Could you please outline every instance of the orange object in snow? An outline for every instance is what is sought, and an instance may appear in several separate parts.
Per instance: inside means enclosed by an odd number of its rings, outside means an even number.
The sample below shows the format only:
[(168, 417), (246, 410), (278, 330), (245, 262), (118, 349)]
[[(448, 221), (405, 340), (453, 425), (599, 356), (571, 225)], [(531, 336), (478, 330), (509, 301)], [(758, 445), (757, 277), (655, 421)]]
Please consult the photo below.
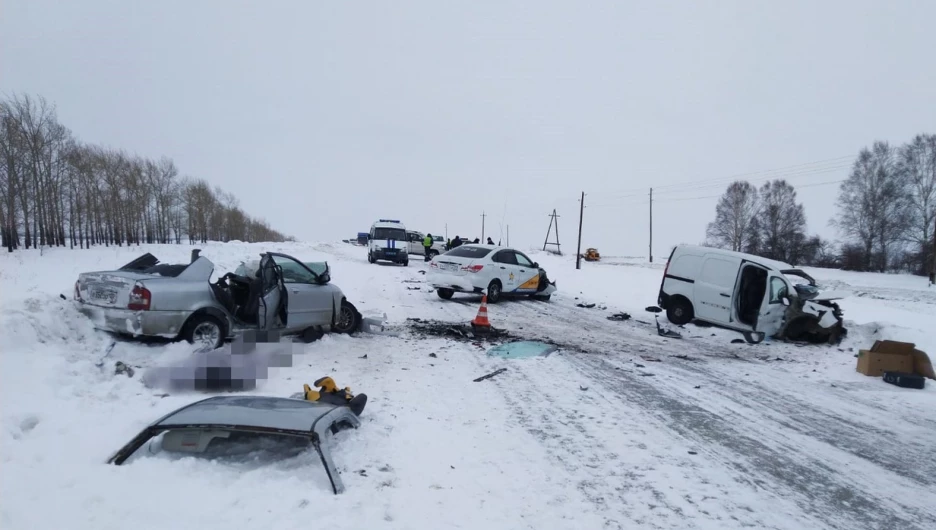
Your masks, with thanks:
[(487, 299), (486, 294), (482, 298), (481, 305), (477, 315), (471, 323), (473, 327), (490, 328), (491, 326), (487, 314)]

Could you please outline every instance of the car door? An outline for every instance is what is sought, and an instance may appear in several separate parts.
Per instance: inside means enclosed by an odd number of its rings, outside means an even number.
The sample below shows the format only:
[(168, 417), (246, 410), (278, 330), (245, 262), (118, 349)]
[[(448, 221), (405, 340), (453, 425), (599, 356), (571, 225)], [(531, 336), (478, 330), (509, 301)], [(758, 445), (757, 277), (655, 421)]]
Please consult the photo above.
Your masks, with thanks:
[(767, 291), (755, 324), (754, 330), (769, 337), (777, 334), (783, 324), (789, 302), (790, 286), (782, 274), (776, 271), (770, 271), (768, 275), (768, 284)]
[(258, 326), (262, 329), (277, 329), (285, 327), (288, 322), (288, 299), (279, 268), (269, 254), (264, 254), (260, 261), (258, 273), (261, 279), (261, 290), (258, 311)]
[(512, 250), (502, 250), (495, 253), (492, 257), (492, 266), (496, 276), (501, 282), (503, 292), (511, 292), (517, 288), (519, 271), (517, 269), (516, 258)]
[(714, 323), (725, 324), (730, 324), (732, 305), (740, 263), (723, 257), (710, 255), (703, 258), (701, 269), (693, 288), (693, 307), (696, 318)]
[(288, 321), (287, 331), (300, 331), (312, 326), (330, 324), (332, 311), (332, 298), (330, 290), (319, 283), (317, 275), (305, 265), (293, 257), (282, 254), (272, 254), (274, 262), (279, 266), (282, 271), (283, 282), (289, 296)]
[(414, 232), (408, 232), (408, 253), (413, 254), (424, 255), (424, 249), (422, 243), (423, 238), (422, 234)]
[(529, 258), (519, 251), (512, 251), (515, 256), (517, 272), (517, 283), (516, 292), (523, 293), (536, 293), (539, 286), (539, 270)]

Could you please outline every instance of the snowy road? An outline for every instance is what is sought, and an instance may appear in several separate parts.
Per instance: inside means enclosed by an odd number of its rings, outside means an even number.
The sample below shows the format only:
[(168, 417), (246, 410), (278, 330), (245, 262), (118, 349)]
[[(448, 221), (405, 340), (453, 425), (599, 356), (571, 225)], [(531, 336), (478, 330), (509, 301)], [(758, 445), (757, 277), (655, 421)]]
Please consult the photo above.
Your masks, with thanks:
[[(15, 310), (5, 306), (5, 332), (20, 345), (22, 355), (2, 354), (5, 439), (0, 443), (5, 471), (0, 478), (0, 524), (5, 528), (65, 527), (81, 513), (90, 528), (163, 528), (183, 519), (207, 527), (249, 521), (266, 526), (304, 528), (309, 520), (358, 528), (614, 528), (927, 529), (936, 527), (936, 410), (933, 390), (904, 390), (855, 374), (852, 348), (865, 346), (870, 333), (859, 329), (839, 348), (777, 344), (732, 344), (733, 333), (688, 325), (681, 340), (657, 336), (652, 314), (633, 310), (653, 300), (624, 306), (634, 317), (624, 322), (606, 320), (618, 307), (584, 309), (575, 305), (597, 294), (563, 292), (561, 263), (546, 264), (552, 278), (559, 277), (560, 294), (548, 303), (520, 300), (488, 306), (492, 323), (522, 337), (547, 339), (570, 346), (546, 358), (507, 360), (488, 357), (474, 343), (417, 335), (407, 328), (408, 317), (465, 323), (477, 313), (477, 297), (442, 301), (423, 284), (422, 262), (405, 267), (367, 265), (359, 248), (323, 245), (282, 249), (301, 258), (328, 257), (335, 270), (334, 279), (365, 314), (386, 313), (399, 336), (328, 337), (308, 346), (292, 367), (275, 373), (256, 393), (288, 395), (325, 373), (371, 397), (360, 430), (339, 434), (335, 457), (348, 491), (332, 498), (315, 472), (296, 474), (296, 465), (228, 469), (196, 461), (146, 461), (116, 470), (99, 462), (149, 420), (197, 396), (154, 397), (131, 378), (110, 376), (92, 367), (106, 339), (86, 327), (41, 284), (42, 268), (30, 264)], [(180, 348), (122, 343), (115, 355), (139, 365), (155, 364)], [(48, 494), (62, 499), (58, 511), (31, 508)], [(471, 379), (505, 366), (508, 370), (479, 384)], [(220, 260), (225, 270), (237, 265), (233, 257)]]

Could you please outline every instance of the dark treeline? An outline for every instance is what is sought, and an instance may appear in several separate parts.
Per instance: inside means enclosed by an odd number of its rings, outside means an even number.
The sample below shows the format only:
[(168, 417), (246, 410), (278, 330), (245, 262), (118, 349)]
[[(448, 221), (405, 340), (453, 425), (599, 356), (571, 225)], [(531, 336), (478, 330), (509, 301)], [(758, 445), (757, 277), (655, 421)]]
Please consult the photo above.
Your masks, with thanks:
[(269, 227), (265, 221), (253, 218), (240, 209), (235, 197), (201, 180), (181, 176), (173, 161), (164, 157), (157, 160), (137, 156), (121, 150), (80, 142), (58, 120), (54, 106), (41, 97), (15, 95), (0, 101), (0, 231), (3, 245), (9, 250), (47, 246), (65, 246), (87, 248), (97, 245), (110, 245), (220, 241), (275, 242), (291, 239)]
[(924, 275), (933, 270), (936, 246), (936, 135), (921, 134), (899, 148), (880, 141), (860, 152), (847, 179), (841, 185), (837, 201), (837, 216), (832, 222), (841, 237), (838, 242), (807, 235), (805, 212), (793, 186), (781, 179), (768, 182), (759, 189), (744, 180), (730, 184), (716, 206), (716, 218), (707, 227), (707, 245), (760, 255), (798, 265), (809, 265), (860, 271), (898, 271)]

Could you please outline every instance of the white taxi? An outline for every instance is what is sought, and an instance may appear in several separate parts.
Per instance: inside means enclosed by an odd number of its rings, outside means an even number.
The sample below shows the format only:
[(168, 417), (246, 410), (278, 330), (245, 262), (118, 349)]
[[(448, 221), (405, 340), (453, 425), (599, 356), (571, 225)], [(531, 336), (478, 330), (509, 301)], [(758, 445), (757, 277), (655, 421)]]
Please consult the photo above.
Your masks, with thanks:
[(451, 299), (456, 292), (469, 293), (485, 293), (489, 302), (496, 303), (506, 296), (517, 296), (524, 295), (547, 301), (556, 290), (555, 282), (549, 281), (544, 270), (520, 251), (510, 248), (491, 245), (467, 244), (458, 247), (441, 255), (435, 256), (430, 263), (426, 281), (435, 288), (439, 297), (445, 299)]

